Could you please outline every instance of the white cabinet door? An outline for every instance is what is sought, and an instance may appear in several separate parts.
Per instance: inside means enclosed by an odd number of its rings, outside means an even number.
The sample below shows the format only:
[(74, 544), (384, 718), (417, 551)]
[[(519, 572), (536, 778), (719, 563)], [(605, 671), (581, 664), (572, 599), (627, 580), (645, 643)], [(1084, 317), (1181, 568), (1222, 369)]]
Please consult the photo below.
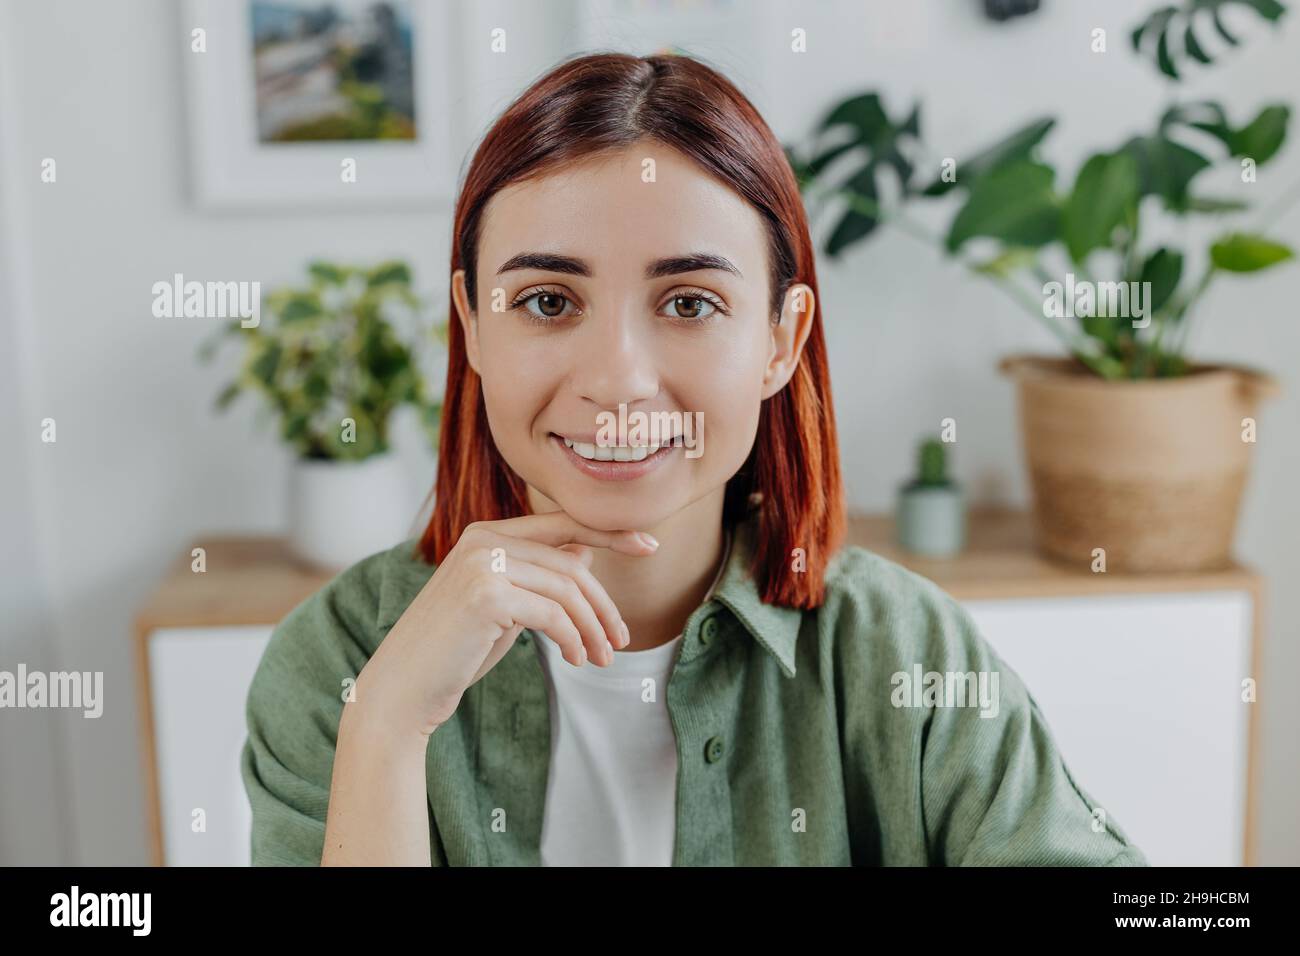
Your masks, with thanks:
[[(272, 630), (270, 626), (208, 629), (157, 629), (149, 635), (149, 661), (165, 863), (170, 866), (247, 866), (250, 862), (251, 811), (239, 771), (239, 756), (246, 735), (245, 706), (249, 686)], [(195, 810), (204, 811), (206, 831), (194, 832)]]
[(1242, 681), (1251, 674), (1252, 604), (1246, 591), (963, 602), (986, 639), (1023, 680), (1045, 715), (1075, 781), (1117, 821), (1154, 865), (1241, 865), (1243, 861), (1249, 707), (1242, 699)]

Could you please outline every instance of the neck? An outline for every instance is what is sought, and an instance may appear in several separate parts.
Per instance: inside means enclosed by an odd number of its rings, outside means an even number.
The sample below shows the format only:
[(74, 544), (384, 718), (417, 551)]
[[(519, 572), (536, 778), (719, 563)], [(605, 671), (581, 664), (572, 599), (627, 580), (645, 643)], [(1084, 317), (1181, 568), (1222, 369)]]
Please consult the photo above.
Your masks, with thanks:
[[(725, 543), (722, 522), (725, 487), (693, 503), (655, 525), (634, 528), (652, 534), (661, 544), (652, 555), (640, 557), (624, 555), (602, 548), (594, 549), (591, 571), (609, 595), (629, 628), (630, 642), (625, 651), (639, 651), (661, 646), (681, 633), (689, 616), (703, 601), (719, 569)], [(534, 512), (551, 511), (559, 507), (530, 488), (529, 494)]]

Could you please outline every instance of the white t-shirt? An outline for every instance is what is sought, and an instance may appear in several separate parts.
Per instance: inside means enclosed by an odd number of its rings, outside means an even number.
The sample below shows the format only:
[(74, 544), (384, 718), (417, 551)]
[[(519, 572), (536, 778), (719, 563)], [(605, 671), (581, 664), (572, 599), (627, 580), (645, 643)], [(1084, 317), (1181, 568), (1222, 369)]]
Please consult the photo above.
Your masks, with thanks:
[[(675, 738), (666, 706), (666, 689), (682, 639), (681, 634), (659, 647), (635, 652), (615, 650), (613, 665), (603, 668), (589, 662), (578, 669), (564, 660), (557, 645), (543, 636), (535, 640), (548, 688), (551, 729), (550, 761), (540, 850), (542, 866), (671, 866), (674, 848), (677, 759)], [(730, 551), (731, 535), (728, 529), (723, 558), (705, 600), (710, 598), (720, 579)], [(643, 700), (645, 679), (653, 679), (653, 700)]]

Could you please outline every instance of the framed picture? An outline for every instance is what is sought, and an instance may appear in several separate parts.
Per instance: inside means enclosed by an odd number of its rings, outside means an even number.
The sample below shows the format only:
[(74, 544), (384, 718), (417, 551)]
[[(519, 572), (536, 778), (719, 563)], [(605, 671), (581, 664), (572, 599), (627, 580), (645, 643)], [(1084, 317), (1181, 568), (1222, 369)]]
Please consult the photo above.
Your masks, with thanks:
[(419, 0), (186, 0), (183, 8), (193, 195), (203, 207), (256, 207), (292, 205), (363, 207), (449, 202), (455, 187), (454, 151), (463, 120), (453, 107), (454, 67), (451, 46), (455, 5), (432, 4)]

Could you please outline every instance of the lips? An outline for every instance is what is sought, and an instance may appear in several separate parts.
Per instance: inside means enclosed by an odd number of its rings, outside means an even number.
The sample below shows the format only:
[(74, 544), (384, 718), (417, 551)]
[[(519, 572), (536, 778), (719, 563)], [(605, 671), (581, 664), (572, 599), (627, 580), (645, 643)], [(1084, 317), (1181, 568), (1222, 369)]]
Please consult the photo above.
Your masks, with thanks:
[[(638, 478), (657, 468), (673, 453), (674, 444), (655, 445), (635, 447), (627, 446), (612, 446), (600, 447), (592, 443), (577, 442), (567, 437), (552, 433), (551, 439), (564, 457), (579, 470), (587, 475), (604, 480), (628, 480)], [(583, 451), (593, 456), (589, 458)]]

